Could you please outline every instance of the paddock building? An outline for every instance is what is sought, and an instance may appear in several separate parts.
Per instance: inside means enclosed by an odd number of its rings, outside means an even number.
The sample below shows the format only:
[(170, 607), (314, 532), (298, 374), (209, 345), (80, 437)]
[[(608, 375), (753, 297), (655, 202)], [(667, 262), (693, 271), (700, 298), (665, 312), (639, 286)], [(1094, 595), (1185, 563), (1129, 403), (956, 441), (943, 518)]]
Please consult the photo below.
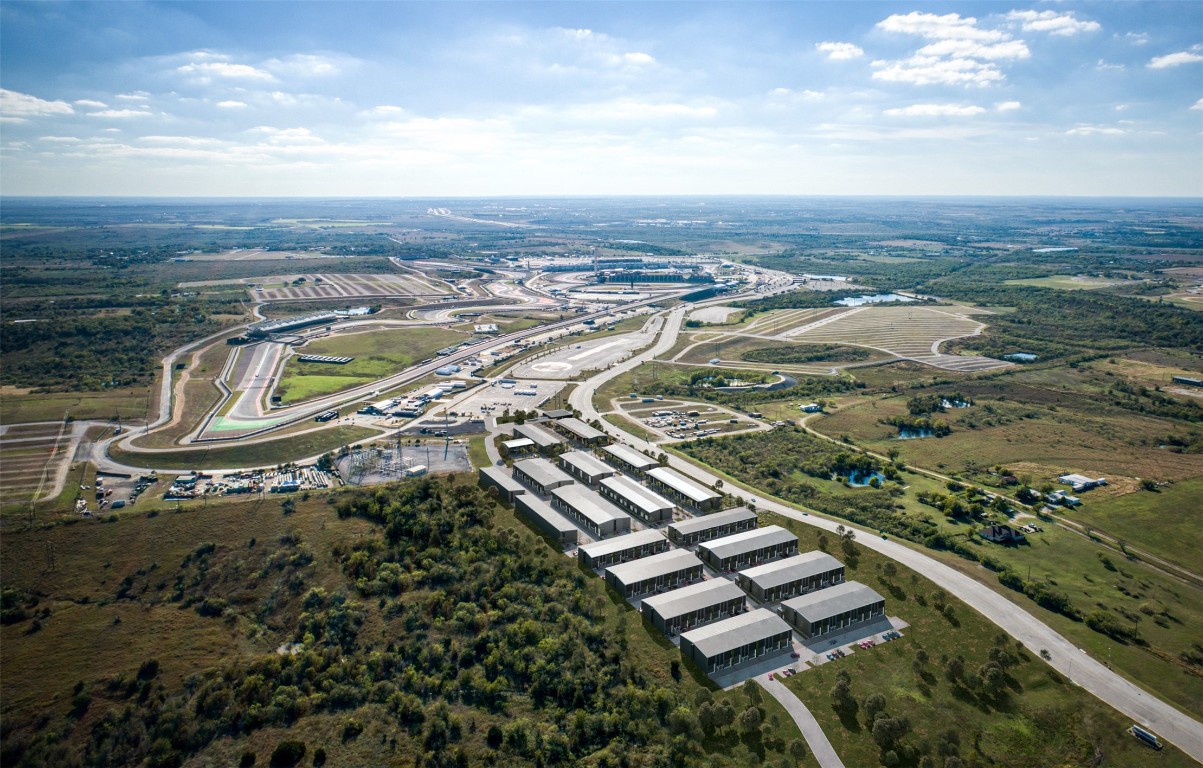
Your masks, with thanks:
[(588, 453), (580, 451), (570, 451), (560, 454), (557, 458), (557, 462), (562, 469), (579, 481), (591, 486), (595, 486), (604, 479), (614, 475), (617, 471), (599, 459)]
[(813, 639), (837, 632), (846, 631), (884, 616), (885, 610), (885, 599), (871, 588), (859, 582), (851, 581), (787, 600), (781, 605), (783, 617), (806, 639)]
[(497, 488), (500, 498), (506, 502), (513, 503), (515, 497), (526, 492), (525, 487), (513, 478), (511, 474), (499, 467), (486, 467), (479, 470), (479, 484), (485, 488)]
[(525, 438), (534, 442), (540, 453), (547, 455), (565, 443), (562, 438), (550, 431), (534, 424), (521, 424), (514, 427), (514, 435), (519, 438)]
[(758, 524), (756, 513), (745, 507), (738, 507), (733, 509), (693, 518), (670, 524), (667, 529), (670, 540), (681, 546), (687, 546), (756, 529)]
[(667, 539), (658, 531), (649, 529), (634, 532), (602, 541), (580, 546), (577, 559), (587, 568), (596, 569), (611, 566), (667, 551), (670, 547)]
[(602, 447), (601, 451), (605, 460), (625, 473), (641, 477), (649, 470), (660, 466), (658, 461), (627, 445), (617, 443)]
[(646, 472), (649, 485), (658, 492), (679, 504), (705, 512), (717, 510), (721, 502), (721, 495), (703, 486), (668, 467), (656, 467)]
[(532, 440), (528, 438), (518, 438), (510, 440), (504, 441), (501, 444), (505, 450), (508, 457), (518, 458), (530, 456), (538, 453), (539, 449), (536, 443)]
[(714, 621), (723, 619), (742, 613), (746, 608), (746, 594), (728, 579), (719, 578), (704, 581), (644, 599), (640, 606), (641, 614), (666, 635), (677, 634)]
[(625, 599), (655, 592), (664, 592), (699, 581), (703, 575), (703, 564), (696, 556), (687, 551), (674, 549), (625, 563), (608, 567), (605, 571), (606, 582), (619, 592)]
[(742, 571), (736, 575), (736, 583), (758, 602), (769, 602), (782, 600), (829, 587), (843, 582), (845, 577), (845, 566), (839, 561), (827, 553), (812, 551)]
[(559, 469), (547, 459), (541, 458), (532, 458), (513, 463), (512, 472), (514, 478), (539, 494), (545, 495), (551, 491), (574, 482), (572, 478)]
[(637, 517), (646, 523), (654, 525), (667, 520), (672, 521), (675, 506), (672, 502), (647, 488), (626, 477), (616, 476), (602, 480), (599, 487), (601, 496), (625, 511)]
[(680, 647), (683, 655), (690, 659), (709, 675), (753, 661), (786, 650), (792, 646), (792, 632), (790, 626), (773, 612), (763, 609), (751, 611), (683, 633), (680, 637)]
[(554, 510), (548, 503), (530, 494), (522, 494), (514, 497), (515, 510), (527, 518), (546, 534), (563, 546), (575, 546), (579, 540), (579, 529), (562, 515)]
[(698, 544), (698, 555), (709, 565), (719, 571), (732, 571), (762, 564), (769, 561), (798, 554), (798, 540), (795, 535), (779, 526), (771, 525)]
[(577, 522), (593, 537), (600, 538), (629, 532), (631, 528), (631, 518), (619, 509), (603, 499), (597, 494), (582, 486), (573, 484), (559, 487), (551, 491), (551, 503), (553, 507)]
[(574, 417), (568, 417), (548, 422), (552, 426), (574, 442), (589, 447), (595, 447), (603, 445), (610, 440), (605, 433)]

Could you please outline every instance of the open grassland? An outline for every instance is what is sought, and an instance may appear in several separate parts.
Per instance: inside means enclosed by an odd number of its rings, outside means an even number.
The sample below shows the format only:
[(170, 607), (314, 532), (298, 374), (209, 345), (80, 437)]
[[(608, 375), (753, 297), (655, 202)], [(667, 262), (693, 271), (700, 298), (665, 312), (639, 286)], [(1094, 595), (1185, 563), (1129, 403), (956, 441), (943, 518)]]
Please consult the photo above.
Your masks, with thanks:
[(353, 361), (344, 365), (299, 362), (293, 356), (287, 360), (276, 391), (284, 403), (297, 403), (316, 397), (336, 393), (395, 374), (423, 359), (433, 356), (437, 350), (464, 340), (462, 333), (443, 328), (414, 328), (410, 329), (383, 329), (330, 336), (312, 341), (298, 350), (298, 354), (354, 357)]
[(25, 389), (6, 387), (0, 394), (0, 424), (17, 424), (31, 422), (60, 421), (67, 415), (78, 420), (140, 420), (146, 418), (148, 389), (144, 387), (113, 389), (96, 392), (55, 392), (34, 394)]
[(130, 452), (114, 445), (109, 454), (117, 461), (128, 465), (172, 469), (234, 468), (243, 467), (265, 467), (299, 460), (336, 450), (342, 446), (379, 434), (379, 430), (352, 426), (338, 426), (330, 428), (311, 431), (288, 438), (232, 445), (198, 446), (190, 450), (157, 451), (152, 453)]
[(24, 429), (9, 429), (0, 438), (0, 505), (7, 509), (20, 505), (26, 505), (44, 496), (53, 487), (56, 475), (63, 462), (72, 460), (68, 450), (71, 444), (73, 425), (60, 423), (29, 425)]
[(1090, 290), (1109, 287), (1125, 282), (1118, 283), (1114, 280), (1085, 276), (1061, 275), (1055, 275), (1046, 277), (1005, 281), (1005, 285), (1015, 285), (1041, 287), (1065, 290)]
[(1195, 571), (1203, 570), (1200, 555), (1203, 550), (1203, 533), (1199, 525), (1199, 515), (1203, 507), (1203, 475), (1161, 487), (1154, 492), (1138, 491), (1111, 498), (1099, 497), (1092, 491), (1080, 494), (1084, 501), (1082, 506), (1066, 513), (1068, 517), (1139, 548), (1150, 551)]

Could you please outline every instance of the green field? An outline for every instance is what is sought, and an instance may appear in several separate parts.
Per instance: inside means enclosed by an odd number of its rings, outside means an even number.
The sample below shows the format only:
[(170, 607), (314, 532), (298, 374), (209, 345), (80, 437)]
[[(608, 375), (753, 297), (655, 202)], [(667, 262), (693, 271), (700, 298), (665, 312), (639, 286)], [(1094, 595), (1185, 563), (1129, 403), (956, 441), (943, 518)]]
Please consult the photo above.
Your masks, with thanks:
[(1160, 487), (1156, 492), (1140, 491), (1113, 498), (1095, 500), (1089, 491), (1081, 495), (1085, 504), (1067, 513), (1069, 517), (1142, 549), (1146, 549), (1197, 572), (1201, 570), (1200, 555), (1203, 550), (1203, 534), (1199, 526), (1200, 501), (1203, 497), (1203, 476)]
[(1056, 275), (1047, 277), (1004, 281), (1006, 285), (1019, 285), (1052, 288), (1063, 290), (1091, 290), (1109, 287), (1118, 284), (1113, 280), (1083, 276), (1061, 275)]
[(301, 402), (312, 398), (339, 392), (389, 376), (433, 355), (437, 350), (464, 340), (464, 334), (441, 328), (388, 329), (336, 335), (310, 342), (298, 351), (303, 354), (354, 357), (353, 361), (345, 365), (301, 363), (291, 357), (286, 364), (276, 391), (284, 404)]
[(212, 447), (200, 447), (189, 450), (176, 450), (151, 453), (129, 452), (114, 446), (109, 452), (115, 460), (134, 466), (180, 469), (247, 467), (264, 467), (298, 460), (335, 450), (342, 446), (379, 434), (379, 430), (350, 426), (339, 426), (275, 440), (237, 445), (218, 444)]
[(27, 393), (23, 390), (8, 389), (0, 394), (0, 423), (10, 424), (51, 421), (60, 421), (67, 415), (78, 420), (106, 420), (117, 418), (124, 420), (141, 420), (146, 418), (148, 407), (148, 387), (117, 389), (98, 392), (60, 392), (37, 394)]

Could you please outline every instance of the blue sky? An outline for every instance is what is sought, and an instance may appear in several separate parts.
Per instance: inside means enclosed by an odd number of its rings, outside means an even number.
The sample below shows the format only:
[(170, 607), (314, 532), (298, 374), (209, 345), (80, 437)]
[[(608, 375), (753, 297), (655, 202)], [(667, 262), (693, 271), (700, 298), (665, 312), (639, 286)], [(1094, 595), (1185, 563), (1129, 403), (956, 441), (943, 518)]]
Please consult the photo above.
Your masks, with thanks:
[(176, 195), (437, 196), (643, 194), (1032, 195), (1203, 195), (1203, 2), (1092, 2), (474, 3), (171, 2), (4, 3), (0, 3), (0, 189), (3, 195)]

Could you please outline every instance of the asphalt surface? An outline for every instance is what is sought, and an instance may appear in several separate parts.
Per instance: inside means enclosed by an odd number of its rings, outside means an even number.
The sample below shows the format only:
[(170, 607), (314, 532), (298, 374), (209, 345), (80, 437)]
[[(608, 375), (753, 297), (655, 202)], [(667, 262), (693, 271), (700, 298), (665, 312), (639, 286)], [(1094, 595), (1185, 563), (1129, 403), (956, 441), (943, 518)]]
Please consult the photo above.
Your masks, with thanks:
[(758, 678), (757, 682), (785, 708), (799, 728), (813, 755), (822, 768), (845, 768), (844, 764), (812, 714), (800, 700), (782, 683), (776, 679), (769, 680)]

